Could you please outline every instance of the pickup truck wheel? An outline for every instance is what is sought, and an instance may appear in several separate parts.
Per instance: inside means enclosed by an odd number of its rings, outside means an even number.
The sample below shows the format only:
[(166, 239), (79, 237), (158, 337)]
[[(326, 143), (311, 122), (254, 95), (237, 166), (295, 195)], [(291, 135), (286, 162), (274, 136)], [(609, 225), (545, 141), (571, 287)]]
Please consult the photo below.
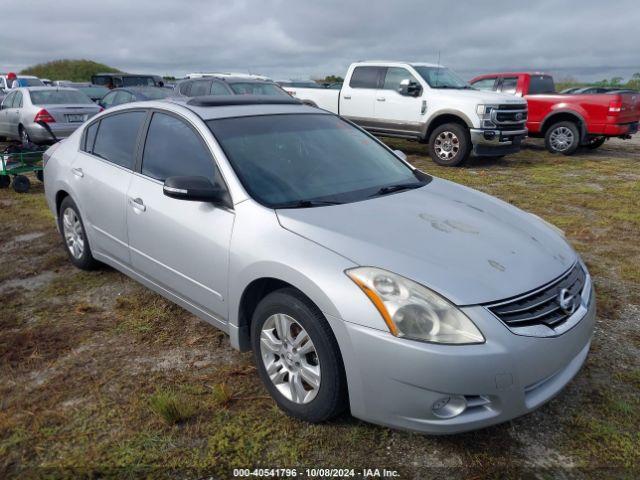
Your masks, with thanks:
[(470, 154), (470, 141), (467, 129), (456, 123), (449, 123), (437, 127), (432, 133), (429, 139), (429, 153), (434, 162), (443, 166), (460, 166), (467, 160)]
[(584, 146), (589, 149), (595, 150), (604, 144), (606, 140), (606, 137), (602, 136), (600, 137), (593, 137), (589, 138)]
[(560, 153), (566, 155), (571, 155), (576, 151), (580, 144), (580, 134), (578, 126), (574, 122), (568, 121), (564, 121), (552, 125), (547, 131), (545, 135), (545, 145), (548, 151), (552, 153)]
[(290, 415), (308, 422), (320, 422), (336, 416), (347, 408), (348, 403), (347, 384), (338, 344), (324, 315), (308, 298), (293, 288), (284, 288), (271, 293), (260, 301), (252, 317), (251, 330), (252, 348), (259, 375), (265, 386), (280, 408)]

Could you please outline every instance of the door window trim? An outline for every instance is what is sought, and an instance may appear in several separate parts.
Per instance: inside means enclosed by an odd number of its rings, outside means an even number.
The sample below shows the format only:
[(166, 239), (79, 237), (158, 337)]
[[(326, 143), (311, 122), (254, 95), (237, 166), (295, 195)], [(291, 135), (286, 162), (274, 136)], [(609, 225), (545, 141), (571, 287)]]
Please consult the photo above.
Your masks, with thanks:
[[(148, 135), (150, 125), (154, 114), (158, 113), (173, 117), (187, 125), (197, 137), (208, 155), (218, 173), (222, 183), (230, 198), (233, 206), (233, 196), (223, 172), (215, 156), (203, 136), (193, 124), (190, 119), (179, 113), (158, 108), (150, 108), (146, 118), (142, 125), (137, 152), (134, 162), (134, 167), (132, 171), (136, 175), (163, 186), (164, 182), (144, 174), (141, 169), (145, 146)], [(228, 207), (216, 206), (216, 208), (222, 208), (227, 210), (234, 211), (233, 207)]]

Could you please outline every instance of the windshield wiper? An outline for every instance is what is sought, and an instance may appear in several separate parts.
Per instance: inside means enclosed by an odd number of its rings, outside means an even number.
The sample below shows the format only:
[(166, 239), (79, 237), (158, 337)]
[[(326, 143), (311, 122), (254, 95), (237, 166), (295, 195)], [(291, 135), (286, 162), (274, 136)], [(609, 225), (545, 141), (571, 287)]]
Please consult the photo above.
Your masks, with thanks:
[(334, 205), (339, 205), (344, 202), (333, 201), (313, 200), (295, 200), (297, 201), (285, 202), (277, 205), (272, 208), (279, 209), (307, 208), (323, 206)]
[(420, 182), (416, 183), (409, 183), (393, 185), (381, 187), (378, 191), (370, 197), (378, 196), (401, 191), (414, 189), (422, 187), (425, 183)]

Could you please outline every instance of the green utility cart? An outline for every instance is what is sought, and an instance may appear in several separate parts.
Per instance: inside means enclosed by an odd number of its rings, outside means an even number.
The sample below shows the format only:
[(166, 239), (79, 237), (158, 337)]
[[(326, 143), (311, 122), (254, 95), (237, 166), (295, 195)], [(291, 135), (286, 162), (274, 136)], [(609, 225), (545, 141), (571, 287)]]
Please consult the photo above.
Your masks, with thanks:
[(12, 185), (14, 190), (19, 193), (25, 193), (29, 190), (31, 183), (29, 179), (25, 174), (33, 171), (38, 180), (43, 181), (43, 156), (44, 150), (35, 150), (26, 148), (16, 145), (11, 145), (3, 150), (0, 154), (0, 188), (6, 188)]

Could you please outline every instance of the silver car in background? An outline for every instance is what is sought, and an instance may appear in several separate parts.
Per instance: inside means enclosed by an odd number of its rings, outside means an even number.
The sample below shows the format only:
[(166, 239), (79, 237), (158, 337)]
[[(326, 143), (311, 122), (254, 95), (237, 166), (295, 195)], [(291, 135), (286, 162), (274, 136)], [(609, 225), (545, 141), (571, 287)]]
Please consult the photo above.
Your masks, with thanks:
[(277, 404), (288, 414), (310, 422), (326, 420), (349, 408), (353, 416), (372, 422), (429, 433), (454, 433), (502, 422), (532, 411), (557, 394), (576, 374), (587, 357), (595, 321), (595, 297), (587, 268), (558, 229), (538, 218), (493, 197), (419, 171), (372, 136), (342, 118), (284, 97), (214, 96), (181, 101), (134, 102), (105, 111), (45, 154), (44, 182), (47, 202), (55, 216), (71, 263), (86, 270), (104, 261), (229, 334), (232, 347), (253, 351), (258, 373)]
[(96, 105), (87, 95), (73, 88), (53, 87), (26, 87), (12, 90), (2, 101), (0, 108), (0, 138), (5, 138), (19, 140), (26, 144), (31, 142), (39, 144), (54, 142), (68, 137), (84, 122), (102, 110), (100, 106)]

